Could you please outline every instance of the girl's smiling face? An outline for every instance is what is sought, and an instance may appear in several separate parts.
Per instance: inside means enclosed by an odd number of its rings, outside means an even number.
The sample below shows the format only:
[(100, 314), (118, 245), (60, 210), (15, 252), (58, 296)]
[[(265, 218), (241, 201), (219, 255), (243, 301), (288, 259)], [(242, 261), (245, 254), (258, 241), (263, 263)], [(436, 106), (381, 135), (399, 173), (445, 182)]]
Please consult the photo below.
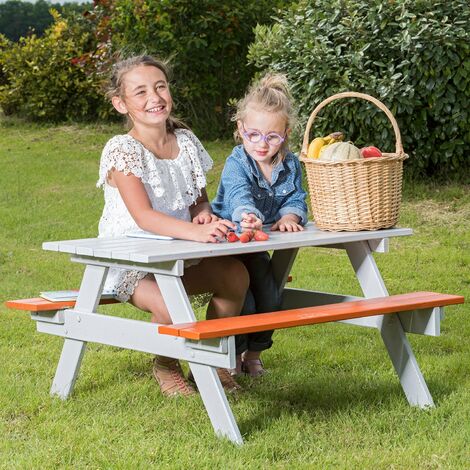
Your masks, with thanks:
[(112, 102), (117, 111), (123, 114), (128, 114), (134, 124), (157, 125), (165, 124), (170, 114), (173, 103), (166, 77), (162, 70), (153, 66), (141, 65), (132, 69), (126, 73), (123, 79), (124, 97), (113, 96)]
[[(282, 141), (272, 145), (272, 140), (279, 140), (269, 138), (269, 134), (277, 134), (285, 139), (287, 133), (285, 117), (280, 113), (263, 111), (249, 105), (246, 110), (246, 116), (244, 120), (237, 121), (238, 132), (242, 138), (244, 147), (247, 153), (256, 161), (261, 164), (270, 164), (282, 145)], [(255, 143), (250, 141), (247, 135), (255, 131), (262, 135), (259, 141)], [(268, 145), (267, 139), (270, 143)]]

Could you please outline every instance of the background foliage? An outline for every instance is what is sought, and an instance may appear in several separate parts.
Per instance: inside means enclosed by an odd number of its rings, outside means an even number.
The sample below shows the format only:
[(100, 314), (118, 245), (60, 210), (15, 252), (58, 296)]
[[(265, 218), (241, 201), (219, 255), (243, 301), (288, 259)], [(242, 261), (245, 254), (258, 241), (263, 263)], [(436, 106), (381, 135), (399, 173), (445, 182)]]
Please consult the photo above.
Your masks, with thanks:
[(86, 51), (95, 49), (95, 35), (88, 22), (81, 17), (64, 19), (53, 10), (54, 24), (47, 29), (42, 37), (34, 35), (22, 39), (18, 42), (10, 42), (3, 37), (0, 41), (0, 103), (5, 114), (14, 114), (36, 120), (53, 121), (93, 119), (108, 116), (109, 107), (104, 101), (100, 87), (101, 83), (96, 78), (96, 73), (87, 74), (85, 68), (78, 65), (77, 58)]
[[(470, 8), (468, 0), (451, 0), (430, 2), (425, 0), (369, 1), (359, 0), (302, 1), (284, 12), (273, 26), (257, 26), (256, 39), (249, 52), (250, 62), (262, 69), (269, 68), (287, 73), (292, 83), (304, 123), (315, 106), (334, 93), (350, 90), (365, 92), (377, 97), (389, 107), (397, 120), (403, 136), (405, 150), (411, 157), (407, 163), (417, 174), (450, 176), (469, 169), (470, 135), (469, 109), (470, 99), (470, 44), (469, 40)], [(345, 130), (349, 138), (361, 145), (373, 143), (386, 150), (392, 150), (394, 141), (393, 130), (382, 112), (365, 103), (348, 100), (331, 103), (315, 124), (314, 133), (320, 135), (341, 129)]]
[[(103, 117), (109, 115), (109, 106), (97, 95), (117, 51), (122, 56), (145, 52), (165, 59), (170, 58), (177, 77), (172, 92), (179, 112), (199, 134), (212, 137), (224, 135), (231, 126), (228, 117), (229, 101), (242, 95), (254, 72), (254, 67), (245, 65), (248, 47), (253, 38), (255, 25), (269, 22), (273, 13), (290, 2), (265, 0), (255, 2), (206, 0), (114, 0), (95, 0), (93, 9), (82, 18), (77, 17), (65, 18), (56, 15), (56, 22), (41, 39), (35, 36), (22, 40), (13, 47), (14, 53), (3, 52), (0, 59), (7, 80), (0, 94), (0, 105), (10, 113), (25, 114), (34, 119), (52, 120)], [(88, 103), (78, 112), (67, 111), (62, 105), (75, 95)], [(34, 75), (41, 74), (40, 91), (35, 91), (30, 79), (32, 67)], [(53, 87), (53, 101), (44, 90)], [(51, 50), (50, 60), (43, 56), (44, 50)], [(40, 71), (33, 68), (39, 63), (43, 64)], [(61, 28), (60, 38), (55, 32)]]
[(33, 33), (40, 37), (53, 22), (54, 18), (49, 11), (51, 7), (63, 14), (67, 14), (75, 12), (81, 12), (91, 7), (91, 3), (87, 4), (75, 3), (59, 4), (61, 3), (50, 3), (44, 0), (38, 0), (33, 2), (29, 2), (17, 0), (9, 0), (0, 4), (0, 34), (4, 35), (9, 39), (13, 41), (17, 41), (21, 38)]
[[(117, 117), (102, 95), (102, 87), (117, 56), (145, 52), (172, 59), (175, 77), (172, 89), (178, 113), (203, 138), (228, 136), (232, 127), (229, 121), (230, 102), (241, 96), (256, 70), (272, 69), (287, 72), (300, 108), (300, 122), (304, 123), (315, 105), (331, 94), (346, 90), (362, 91), (378, 97), (389, 107), (397, 119), (403, 136), (405, 151), (412, 157), (406, 162), (408, 175), (469, 179), (470, 127), (470, 44), (469, 40), (470, 6), (467, 0), (432, 1), (424, 0), (319, 0), (243, 2), (239, 0), (218, 1), (214, 0), (94, 0), (92, 9), (83, 16), (71, 13), (63, 17), (55, 13), (53, 25), (40, 37), (35, 34), (12, 43), (0, 35), (0, 105), (6, 114), (22, 115), (34, 120), (52, 121), (112, 119)], [(356, 101), (340, 101), (323, 110), (315, 126), (315, 135), (341, 129), (359, 145), (374, 144), (387, 151), (393, 148), (392, 128), (383, 114), (369, 104)]]
[(175, 97), (179, 113), (187, 119), (198, 133), (213, 137), (222, 135), (231, 127), (228, 114), (228, 104), (230, 99), (237, 98), (243, 93), (254, 72), (254, 67), (245, 64), (248, 47), (254, 37), (253, 29), (256, 25), (272, 22), (271, 17), (280, 7), (288, 3), (284, 1), (262, 0), (251, 2), (240, 0), (171, 0), (153, 1), (117, 0), (114, 7), (111, 23), (114, 32), (113, 43), (115, 48), (135, 52), (146, 51), (159, 57), (171, 58), (175, 73)]

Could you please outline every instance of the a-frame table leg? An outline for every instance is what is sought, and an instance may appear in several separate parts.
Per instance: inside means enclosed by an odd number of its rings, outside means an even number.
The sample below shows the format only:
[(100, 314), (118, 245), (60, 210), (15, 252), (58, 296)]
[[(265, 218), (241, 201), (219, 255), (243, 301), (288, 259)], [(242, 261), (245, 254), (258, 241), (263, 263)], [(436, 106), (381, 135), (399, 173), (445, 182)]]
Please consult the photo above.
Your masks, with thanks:
[[(424, 408), (434, 406), (433, 400), (402, 326), (397, 314), (393, 315), (378, 316), (377, 325), (391, 360), (400, 380), (403, 390), (410, 404)], [(346, 250), (361, 287), (366, 298), (380, 297), (389, 295), (386, 288), (367, 241), (345, 243)]]
[(281, 294), (286, 282), (296, 257), (299, 250), (298, 248), (292, 248), (290, 249), (277, 250), (273, 252), (272, 259), (273, 274), (277, 285)]
[[(72, 392), (78, 375), (81, 363), (86, 347), (86, 342), (67, 338), (65, 338), (63, 347), (50, 392), (52, 395), (56, 395), (62, 399), (66, 399)], [(95, 312), (99, 303), (104, 282), (108, 271), (108, 267), (86, 265), (77, 301), (74, 310), (86, 313), (91, 313)]]
[[(243, 444), (243, 440), (225, 393), (215, 368), (207, 365), (189, 362), (190, 367), (200, 394), (216, 434), (226, 438), (239, 445)], [(178, 323), (190, 322), (197, 321), (180, 277), (160, 274), (154, 274), (164, 300), (173, 322)], [(233, 340), (230, 344), (232, 357), (235, 357), (234, 345)]]

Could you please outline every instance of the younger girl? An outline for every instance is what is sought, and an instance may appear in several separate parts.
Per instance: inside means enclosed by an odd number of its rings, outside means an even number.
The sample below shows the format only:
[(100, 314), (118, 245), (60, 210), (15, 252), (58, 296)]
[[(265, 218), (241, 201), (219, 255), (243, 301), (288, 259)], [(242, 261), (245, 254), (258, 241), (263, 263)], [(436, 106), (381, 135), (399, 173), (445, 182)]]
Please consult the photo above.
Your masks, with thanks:
[[(168, 73), (164, 64), (149, 56), (136, 56), (118, 63), (114, 67), (108, 94), (115, 109), (128, 118), (131, 128), (127, 134), (115, 136), (107, 142), (101, 157), (98, 186), (104, 188), (105, 205), (99, 225), (99, 237), (116, 237), (140, 229), (175, 238), (214, 243), (234, 226), (232, 222), (220, 219), (213, 214), (205, 192), (206, 180), (205, 174), (212, 166), (212, 160), (194, 134), (171, 115), (173, 104), (168, 82)], [(195, 260), (185, 263), (183, 282), (188, 294), (200, 294), (209, 292), (213, 294), (207, 310), (207, 319), (240, 314), (249, 281), (245, 267), (239, 260), (229, 257)], [(168, 324), (171, 320), (158, 286), (152, 274), (110, 268), (106, 283), (106, 288), (114, 288), (118, 299), (150, 313), (153, 322)], [(195, 389), (185, 380), (178, 360), (157, 356), (154, 361), (153, 373), (164, 395), (193, 394)], [(240, 388), (227, 371), (219, 369), (219, 376), (223, 385), (230, 390)]]
[[(288, 136), (293, 123), (294, 114), (286, 77), (282, 75), (267, 75), (249, 89), (246, 95), (238, 104), (233, 120), (237, 123), (236, 138), (242, 141), (242, 145), (236, 146), (226, 161), (216, 197), (212, 203), (213, 210), (219, 216), (237, 223), (244, 230), (261, 229), (263, 224), (271, 224), (271, 230), (290, 231), (301, 231), (307, 220), (306, 194), (301, 185), (301, 170), (298, 158), (288, 150)], [(267, 252), (242, 255), (240, 258), (247, 268), (250, 275), (250, 288), (241, 314), (261, 313), (279, 310), (281, 303), (280, 296), (273, 275), (270, 257)], [(265, 371), (260, 358), (261, 352), (272, 345), (272, 331), (243, 335), (236, 337), (237, 357), (237, 368), (234, 375), (244, 372), (254, 377), (263, 375)]]

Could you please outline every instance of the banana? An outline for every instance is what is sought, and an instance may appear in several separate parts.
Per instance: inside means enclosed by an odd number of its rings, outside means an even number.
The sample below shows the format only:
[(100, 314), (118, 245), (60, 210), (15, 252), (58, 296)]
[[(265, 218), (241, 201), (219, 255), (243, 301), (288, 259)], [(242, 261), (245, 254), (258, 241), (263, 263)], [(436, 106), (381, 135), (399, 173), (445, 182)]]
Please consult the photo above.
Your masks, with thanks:
[(344, 134), (341, 132), (334, 132), (325, 137), (318, 137), (312, 140), (308, 148), (307, 157), (314, 159), (318, 159), (322, 151), (325, 147), (334, 143), (342, 141), (344, 138)]
[(307, 156), (308, 158), (317, 159), (319, 156), (321, 148), (325, 145), (325, 141), (323, 137), (318, 137), (314, 139), (313, 139), (308, 148)]
[(324, 139), (326, 144), (331, 144), (337, 142), (343, 141), (344, 137), (344, 135), (343, 133), (338, 131), (330, 134), (326, 137), (322, 138)]

